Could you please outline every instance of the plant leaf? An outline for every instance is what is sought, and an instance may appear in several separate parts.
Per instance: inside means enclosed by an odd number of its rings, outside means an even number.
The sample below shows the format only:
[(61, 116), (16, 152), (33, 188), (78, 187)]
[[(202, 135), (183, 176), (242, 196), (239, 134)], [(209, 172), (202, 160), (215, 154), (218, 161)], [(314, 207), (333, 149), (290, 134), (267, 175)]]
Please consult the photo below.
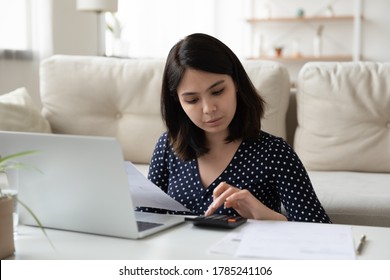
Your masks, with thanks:
[(0, 158), (0, 163), (1, 163), (11, 160), (15, 158), (20, 157), (27, 155), (38, 153), (38, 151), (32, 150), (28, 151), (20, 152), (3, 157)]
[(13, 154), (4, 157), (0, 157), (0, 171), (3, 171), (11, 169), (23, 169), (32, 168), (42, 173), (40, 170), (32, 166), (18, 162), (14, 162), (13, 160), (19, 157), (22, 157), (28, 155), (35, 154), (39, 153), (39, 151), (31, 150), (30, 151), (26, 151)]
[(29, 207), (23, 202), (17, 198), (18, 203), (20, 203), (29, 213), (34, 219), (46, 237), (53, 249), (55, 249), (55, 247), (51, 240), (50, 239), (45, 229), (40, 221), (33, 211), (32, 211), (30, 207)]

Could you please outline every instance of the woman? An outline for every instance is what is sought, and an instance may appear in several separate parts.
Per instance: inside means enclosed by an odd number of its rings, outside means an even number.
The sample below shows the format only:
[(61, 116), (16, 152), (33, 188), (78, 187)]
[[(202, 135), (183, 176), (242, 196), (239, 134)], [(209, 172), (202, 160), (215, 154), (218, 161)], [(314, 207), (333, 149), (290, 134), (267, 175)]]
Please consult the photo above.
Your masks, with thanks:
[[(168, 131), (162, 135), (156, 145), (151, 162), (148, 178), (162, 189), (197, 215), (209, 215), (213, 214), (238, 215), (248, 218), (266, 220), (288, 220), (330, 223), (329, 218), (318, 200), (306, 171), (298, 157), (289, 145), (282, 139), (261, 131), (261, 121), (264, 111), (264, 101), (257, 93), (238, 58), (229, 48), (217, 39), (205, 34), (192, 34), (177, 43), (171, 50), (167, 58), (163, 76), (161, 103), (162, 116)], [(286, 208), (287, 217), (281, 213), (281, 203)]]

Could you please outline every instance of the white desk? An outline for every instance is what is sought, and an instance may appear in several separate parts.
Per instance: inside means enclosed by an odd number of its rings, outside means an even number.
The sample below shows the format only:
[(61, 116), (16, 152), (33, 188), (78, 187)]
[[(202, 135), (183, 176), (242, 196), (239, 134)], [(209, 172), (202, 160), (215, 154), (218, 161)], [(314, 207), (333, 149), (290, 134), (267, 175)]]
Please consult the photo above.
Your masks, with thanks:
[[(24, 226), (19, 226), (19, 232), (15, 242), (16, 251), (13, 259), (34, 259), (47, 260), (51, 259), (64, 260), (80, 260), (84, 259), (95, 260), (106, 260), (113, 259), (117, 260), (132, 259), (148, 260), (153, 259), (162, 259), (172, 260), (176, 259), (187, 260), (220, 259), (231, 259), (235, 257), (207, 253), (209, 248), (231, 231), (210, 229), (195, 228), (191, 223), (187, 222), (175, 227), (140, 240), (133, 240), (56, 230), (46, 230), (56, 248), (53, 249), (39, 228)], [(352, 226), (352, 234), (356, 245), (362, 233), (367, 236), (367, 242), (362, 254), (356, 258), (361, 259), (375, 259), (390, 260), (390, 228), (380, 227)]]

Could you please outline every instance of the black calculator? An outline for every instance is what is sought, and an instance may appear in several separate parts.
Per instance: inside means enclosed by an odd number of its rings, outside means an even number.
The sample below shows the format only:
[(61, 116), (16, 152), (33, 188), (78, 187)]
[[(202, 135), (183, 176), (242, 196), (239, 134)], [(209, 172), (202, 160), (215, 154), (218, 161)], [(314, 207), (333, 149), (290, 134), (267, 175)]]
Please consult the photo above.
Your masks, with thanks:
[(225, 228), (230, 229), (235, 228), (243, 224), (247, 221), (247, 219), (240, 216), (231, 216), (216, 214), (209, 216), (187, 217), (186, 218), (187, 221), (192, 221), (195, 226), (204, 227), (208, 227)]

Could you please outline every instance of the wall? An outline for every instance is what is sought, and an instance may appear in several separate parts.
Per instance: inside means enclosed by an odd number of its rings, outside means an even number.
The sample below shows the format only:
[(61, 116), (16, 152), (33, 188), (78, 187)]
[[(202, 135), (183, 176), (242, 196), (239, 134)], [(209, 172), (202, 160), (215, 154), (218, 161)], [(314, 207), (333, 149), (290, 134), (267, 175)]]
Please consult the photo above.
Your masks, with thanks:
[(390, 7), (390, 1), (386, 0), (366, 0), (363, 5), (364, 17), (362, 36), (362, 49), (363, 55), (366, 60), (377, 61), (390, 61), (390, 35), (390, 19), (389, 15)]
[[(51, 30), (52, 43), (50, 48), (52, 54), (92, 55), (97, 55), (97, 37), (96, 14), (76, 11), (76, 0), (46, 0), (51, 2), (51, 16), (50, 20), (53, 24)], [(365, 60), (380, 61), (390, 61), (390, 35), (390, 21), (387, 13), (390, 9), (390, 0), (364, 0), (363, 5), (363, 12), (364, 18), (362, 29), (362, 54)], [(235, 1), (231, 0), (217, 0), (221, 5), (225, 5), (224, 13), (219, 19), (216, 29), (226, 43), (241, 57), (246, 57), (252, 49), (252, 43), (244, 41), (247, 36), (249, 27), (244, 25), (242, 32), (238, 31), (237, 17), (244, 21), (250, 10), (250, 0)], [(0, 59), (0, 94), (10, 91), (18, 87), (25, 86), (32, 95), (36, 103), (40, 106), (39, 95), (39, 79), (38, 73), (40, 60), (8, 60)], [(296, 8), (296, 2), (304, 0), (283, 0), (285, 4), (292, 9)], [(294, 76), (302, 65), (288, 65)], [(342, 0), (346, 2), (355, 0)], [(246, 5), (244, 10), (242, 3)]]

